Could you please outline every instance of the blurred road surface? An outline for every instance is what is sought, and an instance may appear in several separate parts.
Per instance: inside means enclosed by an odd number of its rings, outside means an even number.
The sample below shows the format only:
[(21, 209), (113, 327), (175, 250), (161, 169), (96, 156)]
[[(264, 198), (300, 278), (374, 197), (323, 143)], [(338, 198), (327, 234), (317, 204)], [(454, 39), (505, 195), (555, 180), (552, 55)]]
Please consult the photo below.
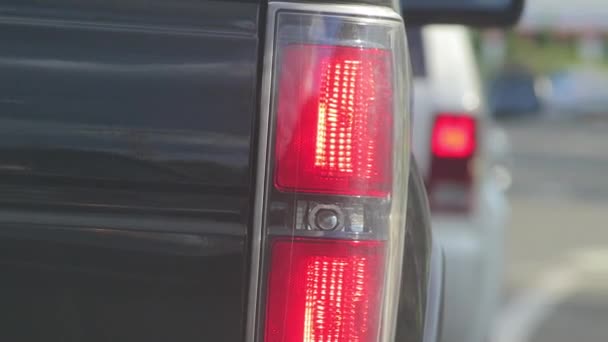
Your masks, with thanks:
[(513, 186), (510, 195), (512, 210), (512, 220), (507, 236), (506, 285), (504, 306), (498, 318), (495, 340), (501, 342), (608, 342), (608, 117), (605, 119), (583, 119), (563, 121), (542, 120), (511, 122), (503, 124), (511, 139), (514, 157)]

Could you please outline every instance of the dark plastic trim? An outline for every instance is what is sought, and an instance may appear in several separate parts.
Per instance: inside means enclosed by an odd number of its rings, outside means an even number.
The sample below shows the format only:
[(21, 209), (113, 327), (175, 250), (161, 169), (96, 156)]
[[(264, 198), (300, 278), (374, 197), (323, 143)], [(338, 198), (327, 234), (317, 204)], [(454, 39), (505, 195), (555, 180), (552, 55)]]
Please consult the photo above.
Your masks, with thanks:
[(515, 25), (519, 20), (522, 14), (525, 0), (511, 0), (510, 6), (503, 10), (494, 11), (486, 10), (461, 10), (455, 9), (433, 10), (403, 10), (402, 13), (406, 27), (410, 25), (445, 24), (459, 24), (476, 27), (505, 27)]

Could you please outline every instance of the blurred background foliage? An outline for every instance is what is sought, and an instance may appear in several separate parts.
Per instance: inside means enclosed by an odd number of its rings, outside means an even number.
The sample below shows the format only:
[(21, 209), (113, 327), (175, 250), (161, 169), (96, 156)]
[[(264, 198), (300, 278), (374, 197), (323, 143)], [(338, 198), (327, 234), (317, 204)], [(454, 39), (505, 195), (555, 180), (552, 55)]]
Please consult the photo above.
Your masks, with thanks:
[(580, 44), (579, 36), (568, 36), (551, 33), (550, 31), (541, 32), (533, 35), (522, 35), (512, 31), (507, 33), (507, 48), (506, 63), (511, 64), (524, 65), (531, 69), (534, 73), (543, 74), (583, 64), (587, 66), (593, 66), (608, 68), (608, 41), (606, 37), (602, 38), (604, 52), (603, 57), (593, 61), (583, 58), (580, 53), (578, 45)]
[(481, 54), (483, 41), (482, 36), (483, 32), (474, 32), (473, 37), (484, 75), (493, 74), (499, 67), (514, 65), (524, 67), (535, 74), (546, 74), (579, 66), (594, 67), (608, 70), (608, 35), (595, 38), (601, 45), (602, 54), (593, 59), (586, 57), (581, 52), (582, 38), (580, 34), (561, 34), (549, 30), (531, 33), (527, 33), (511, 30), (504, 33), (504, 40), (505, 48), (503, 60), (499, 65), (485, 63)]

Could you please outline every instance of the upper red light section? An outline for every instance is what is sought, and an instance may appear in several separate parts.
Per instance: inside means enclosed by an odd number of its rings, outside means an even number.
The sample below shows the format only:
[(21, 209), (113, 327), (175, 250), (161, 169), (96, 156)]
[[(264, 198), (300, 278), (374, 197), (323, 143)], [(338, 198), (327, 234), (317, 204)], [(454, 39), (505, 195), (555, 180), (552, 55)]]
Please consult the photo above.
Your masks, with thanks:
[(368, 49), (352, 47), (303, 44), (284, 46), (281, 51), (281, 63), (278, 75), (275, 185), (279, 190), (312, 193), (383, 197), (388, 195), (392, 181), (392, 121), (393, 101), (390, 51), (379, 49)]
[(275, 241), (272, 245), (267, 303), (265, 342), (353, 342), (374, 342), (378, 339), (384, 268), (384, 244), (379, 241), (358, 241), (307, 239), (287, 239)]
[(432, 151), (435, 156), (443, 158), (467, 158), (472, 156), (476, 147), (476, 123), (475, 119), (469, 116), (448, 114), (442, 114), (437, 116), (432, 134)]

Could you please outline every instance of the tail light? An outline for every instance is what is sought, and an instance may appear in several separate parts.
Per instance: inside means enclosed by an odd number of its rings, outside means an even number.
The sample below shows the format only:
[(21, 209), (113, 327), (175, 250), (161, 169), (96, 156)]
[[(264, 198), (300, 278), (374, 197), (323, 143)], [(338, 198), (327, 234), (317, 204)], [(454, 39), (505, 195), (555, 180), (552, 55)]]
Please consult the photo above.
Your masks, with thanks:
[(275, 185), (279, 189), (285, 191), (382, 197), (387, 195), (391, 186), (392, 113), (393, 107), (392, 80), (392, 59), (390, 50), (383, 49), (294, 43), (283, 47), (278, 77), (276, 163)]
[(257, 191), (263, 194), (255, 203), (261, 214), (255, 217), (252, 286), (248, 337), (250, 341), (279, 342), (353, 341), (372, 342), (393, 334), (394, 328), (405, 223), (405, 207), (409, 150), (407, 104), (405, 82), (406, 60), (404, 31), (400, 16), (392, 10), (379, 7), (337, 6), (271, 3), (270, 7), (264, 87), (270, 91), (262, 101), (262, 120)]
[(272, 252), (268, 288), (265, 341), (377, 341), (382, 295), (383, 272), (385, 256), (384, 243), (376, 241), (345, 241), (325, 239), (299, 239), (278, 239), (272, 242)]
[(430, 172), (427, 184), (431, 209), (437, 211), (466, 212), (471, 209), (473, 188), (473, 165), (475, 153), (477, 149), (477, 123), (475, 118), (465, 114), (451, 113), (443, 113), (436, 117), (431, 137), (431, 148), (432, 154)]

